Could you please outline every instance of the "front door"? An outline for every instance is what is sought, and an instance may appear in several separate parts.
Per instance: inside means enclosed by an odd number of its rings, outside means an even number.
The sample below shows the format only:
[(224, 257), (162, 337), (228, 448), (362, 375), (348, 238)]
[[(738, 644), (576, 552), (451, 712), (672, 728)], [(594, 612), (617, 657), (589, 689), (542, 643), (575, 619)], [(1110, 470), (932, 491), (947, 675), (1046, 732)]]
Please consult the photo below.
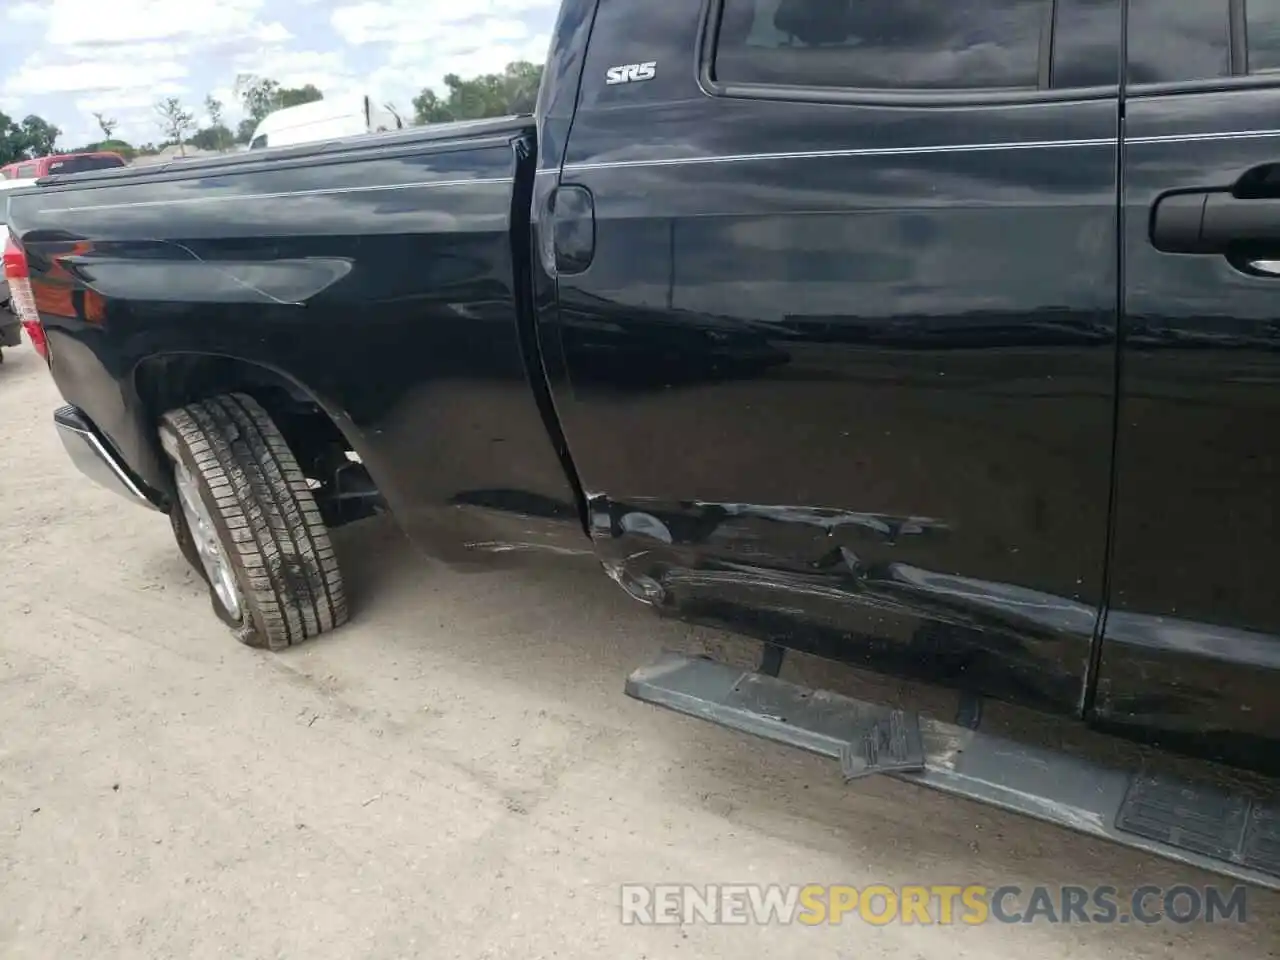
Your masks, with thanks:
[(1072, 0), (859, 0), (756, 0), (648, 5), (600, 2), (560, 182), (574, 188), (574, 210), (594, 204), (594, 258), (560, 270), (558, 321), (543, 328), (555, 402), (590, 505), (597, 547), (616, 578), (635, 595), (681, 614), (882, 671), (909, 675), (1070, 713), (1080, 711), (1103, 590), (1115, 385), (1119, 3)]
[(1095, 705), (1096, 720), (1182, 749), (1280, 772), (1280, 454), (1280, 74), (1280, 3), (1275, 0), (1130, 0), (1130, 68), (1124, 143), (1125, 261), (1124, 344), (1117, 452), (1118, 473), (1111, 592)]

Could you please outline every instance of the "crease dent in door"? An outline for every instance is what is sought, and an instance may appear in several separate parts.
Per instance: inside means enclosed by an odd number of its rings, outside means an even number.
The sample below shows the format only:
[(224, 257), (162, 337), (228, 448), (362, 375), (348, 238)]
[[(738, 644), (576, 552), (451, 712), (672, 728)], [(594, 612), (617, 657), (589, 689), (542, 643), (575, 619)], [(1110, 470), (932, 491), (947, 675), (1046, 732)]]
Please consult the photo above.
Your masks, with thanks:
[[(1097, 606), (1026, 587), (942, 572), (890, 558), (894, 550), (943, 541), (954, 533), (946, 521), (925, 517), (899, 517), (816, 507), (698, 502), (671, 504), (640, 500), (618, 502), (596, 493), (590, 496), (591, 531), (607, 573), (632, 597), (664, 613), (737, 631), (770, 642), (785, 637), (792, 648), (929, 682), (948, 681), (959, 687), (980, 684), (1021, 702), (1041, 704), (1046, 698), (1046, 682), (1055, 677), (1039, 652), (1037, 641), (1090, 635), (1096, 620)], [(1078, 692), (1078, 678), (1064, 677), (1050, 690), (1049, 703)]]

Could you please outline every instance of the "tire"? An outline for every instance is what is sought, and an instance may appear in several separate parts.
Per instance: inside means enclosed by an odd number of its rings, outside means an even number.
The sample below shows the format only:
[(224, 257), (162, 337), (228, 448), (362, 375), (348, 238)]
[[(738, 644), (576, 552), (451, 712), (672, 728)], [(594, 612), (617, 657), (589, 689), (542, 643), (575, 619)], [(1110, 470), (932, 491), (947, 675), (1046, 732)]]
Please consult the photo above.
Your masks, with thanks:
[(248, 646), (280, 650), (338, 627), (349, 618), (342, 577), (326, 526), (305, 478), (278, 428), (252, 396), (230, 393), (170, 411), (161, 416), (160, 441), (173, 466), (177, 495), (170, 516), (178, 546), (208, 583), (214, 610)]

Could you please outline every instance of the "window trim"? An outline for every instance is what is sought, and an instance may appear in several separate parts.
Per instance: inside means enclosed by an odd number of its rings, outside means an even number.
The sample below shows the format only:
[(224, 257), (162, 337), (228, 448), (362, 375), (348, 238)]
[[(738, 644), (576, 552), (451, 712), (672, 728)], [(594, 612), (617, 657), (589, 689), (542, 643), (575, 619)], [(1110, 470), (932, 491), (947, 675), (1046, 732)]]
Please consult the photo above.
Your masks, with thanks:
[(1228, 26), (1228, 65), (1232, 76), (1249, 76), (1248, 56), (1247, 17), (1245, 0), (1227, 0)]
[(1162, 81), (1128, 85), (1126, 92), (1126, 98), (1143, 98), (1162, 96), (1214, 93), (1227, 93), (1280, 87), (1280, 71), (1244, 76), (1230, 76), (1190, 80)]
[(1041, 36), (1037, 69), (1038, 83), (1037, 87), (950, 89), (916, 89), (886, 90), (875, 88), (825, 87), (796, 84), (770, 84), (719, 81), (713, 75), (719, 30), (726, 0), (706, 0), (697, 41), (697, 82), (705, 95), (727, 99), (771, 100), (873, 106), (925, 108), (929, 107), (950, 108), (969, 106), (995, 106), (1106, 99), (1118, 96), (1120, 83), (1099, 86), (1055, 88), (1051, 86), (1053, 49), (1059, 6), (1058, 0), (1046, 0), (1050, 8)]

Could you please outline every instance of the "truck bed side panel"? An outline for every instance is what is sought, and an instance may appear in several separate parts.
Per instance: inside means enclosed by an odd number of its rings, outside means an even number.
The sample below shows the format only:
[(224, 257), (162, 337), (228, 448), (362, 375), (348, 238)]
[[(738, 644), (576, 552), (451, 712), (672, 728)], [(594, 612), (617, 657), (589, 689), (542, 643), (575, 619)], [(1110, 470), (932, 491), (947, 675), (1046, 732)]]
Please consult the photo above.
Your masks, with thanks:
[(168, 484), (154, 444), (153, 411), (143, 410), (133, 374), (148, 358), (192, 353), (233, 358), (281, 373), (326, 408), (358, 452), (407, 531), (435, 552), (460, 557), (449, 545), (496, 537), (490, 522), (516, 514), (528, 540), (565, 528), (581, 536), (574, 498), (530, 390), (517, 321), (517, 273), (510, 248), (516, 172), (532, 177), (531, 128), (526, 121), (480, 125), (452, 140), (397, 137), (314, 156), (161, 171), (155, 176), (97, 178), (82, 188), (59, 184), (13, 199), (9, 214), (28, 251), (53, 357), (53, 373), (67, 401), (85, 409), (146, 483), (162, 491)]

